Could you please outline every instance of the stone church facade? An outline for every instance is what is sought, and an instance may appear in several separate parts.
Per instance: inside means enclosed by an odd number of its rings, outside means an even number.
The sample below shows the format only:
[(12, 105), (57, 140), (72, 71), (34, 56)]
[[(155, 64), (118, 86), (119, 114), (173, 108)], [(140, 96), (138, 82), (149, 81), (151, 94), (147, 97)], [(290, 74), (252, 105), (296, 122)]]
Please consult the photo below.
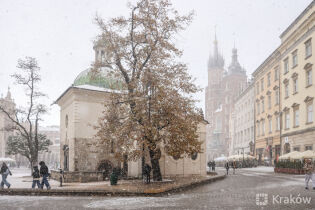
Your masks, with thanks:
[[(7, 116), (4, 113), (0, 112), (0, 157), (7, 157), (7, 152), (6, 148), (7, 140), (10, 135), (13, 135), (13, 132), (9, 131), (6, 131), (5, 128), (11, 125), (11, 123)], [(10, 88), (9, 87), (7, 93), (5, 97), (1, 96), (0, 101), (1, 106), (5, 107), (7, 110), (11, 110), (13, 114), (13, 112), (15, 108), (15, 104), (11, 96)]]
[(225, 62), (223, 56), (219, 53), (218, 46), (218, 42), (215, 36), (213, 53), (210, 56), (208, 62), (208, 84), (205, 90), (205, 113), (206, 119), (209, 123), (206, 127), (207, 151), (207, 161), (211, 160), (222, 155), (228, 156), (230, 136), (229, 133), (229, 125), (230, 115), (233, 111), (235, 98), (247, 87), (247, 80), (246, 71), (243, 69), (238, 61), (237, 48), (232, 48), (232, 60), (227, 70), (225, 68)]
[[(105, 108), (104, 103), (110, 99), (110, 95), (112, 91), (118, 91), (113, 84), (118, 84), (115, 78), (113, 78), (107, 73), (110, 71), (109, 67), (103, 66), (100, 69), (100, 77), (91, 76), (91, 70), (86, 70), (79, 74), (72, 85), (55, 101), (60, 107), (60, 163), (61, 167), (65, 172), (65, 182), (77, 182), (100, 181), (104, 179), (103, 172), (108, 174), (115, 167), (121, 168), (125, 176), (132, 177), (141, 177), (142, 173), (142, 161), (125, 161), (121, 162), (114, 158), (113, 150), (120, 145), (105, 146), (100, 140), (95, 137), (97, 130), (93, 127), (98, 124), (98, 120), (101, 116)], [(172, 157), (166, 155), (161, 147), (160, 169), (163, 177), (172, 176), (206, 175), (206, 139), (205, 123), (199, 124), (199, 141), (203, 142), (202, 147), (204, 152), (199, 154), (193, 158), (185, 158), (176, 160)], [(105, 55), (101, 47), (96, 45), (94, 48), (96, 62), (101, 63)], [(145, 158), (147, 163), (150, 164), (149, 158)]]

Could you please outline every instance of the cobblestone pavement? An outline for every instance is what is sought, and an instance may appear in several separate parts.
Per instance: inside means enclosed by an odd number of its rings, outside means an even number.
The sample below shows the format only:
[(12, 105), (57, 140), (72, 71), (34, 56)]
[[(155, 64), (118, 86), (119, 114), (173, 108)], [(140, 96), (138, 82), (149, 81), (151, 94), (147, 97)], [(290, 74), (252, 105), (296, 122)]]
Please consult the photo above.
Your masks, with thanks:
[[(20, 196), (0, 196), (0, 209), (302, 209), (315, 209), (315, 190), (311, 190), (311, 182), (309, 191), (304, 189), (304, 175), (274, 174), (272, 168), (262, 167), (248, 169), (237, 169), (235, 175), (230, 175), (226, 178), (218, 181), (183, 192), (161, 197), (65, 197), (42, 197)], [(309, 203), (304, 203), (305, 199), (311, 199)]]

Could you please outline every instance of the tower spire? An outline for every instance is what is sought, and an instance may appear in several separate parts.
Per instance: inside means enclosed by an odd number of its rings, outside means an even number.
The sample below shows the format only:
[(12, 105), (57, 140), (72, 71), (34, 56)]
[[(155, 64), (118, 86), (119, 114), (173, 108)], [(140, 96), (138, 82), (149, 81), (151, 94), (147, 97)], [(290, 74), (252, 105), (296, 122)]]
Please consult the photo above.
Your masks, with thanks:
[(216, 32), (216, 24), (215, 26), (213, 46), (213, 53), (210, 53), (210, 56), (208, 62), (208, 68), (223, 68), (224, 66), (224, 61), (223, 57), (219, 52), (218, 48), (218, 44)]
[(216, 58), (217, 60), (218, 56), (218, 43), (216, 33), (216, 24), (215, 26), (215, 32), (214, 47), (214, 58)]
[(6, 97), (7, 100), (11, 100), (11, 96), (10, 87), (8, 85), (8, 89)]

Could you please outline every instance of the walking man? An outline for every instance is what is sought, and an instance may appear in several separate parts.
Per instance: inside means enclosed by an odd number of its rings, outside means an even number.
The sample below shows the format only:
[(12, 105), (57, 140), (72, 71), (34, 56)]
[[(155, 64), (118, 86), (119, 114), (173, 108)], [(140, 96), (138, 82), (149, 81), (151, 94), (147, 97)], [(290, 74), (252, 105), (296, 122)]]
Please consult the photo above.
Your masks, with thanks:
[(3, 189), (5, 184), (8, 188), (9, 189), (11, 185), (7, 180), (6, 181), (8, 175), (10, 174), (12, 177), (12, 174), (8, 167), (7, 166), (5, 162), (3, 162), (0, 172), (2, 176), (1, 187), (1, 189)]
[(228, 176), (229, 166), (229, 162), (226, 162), (225, 166), (227, 174)]
[(40, 167), (40, 175), (42, 176), (41, 189), (43, 189), (44, 185), (45, 185), (48, 190), (52, 188), (50, 186), (47, 178), (49, 177), (48, 167), (46, 166), (44, 161), (42, 161), (39, 163)]
[(303, 168), (305, 171), (305, 189), (308, 189), (308, 184), (311, 179), (312, 181), (313, 189), (315, 189), (315, 186), (314, 179), (312, 179), (312, 177), (313, 169), (314, 169), (312, 164), (311, 159), (305, 159), (305, 163)]
[(150, 183), (150, 179), (151, 167), (149, 164), (145, 164), (144, 169), (144, 173), (146, 177), (146, 184)]

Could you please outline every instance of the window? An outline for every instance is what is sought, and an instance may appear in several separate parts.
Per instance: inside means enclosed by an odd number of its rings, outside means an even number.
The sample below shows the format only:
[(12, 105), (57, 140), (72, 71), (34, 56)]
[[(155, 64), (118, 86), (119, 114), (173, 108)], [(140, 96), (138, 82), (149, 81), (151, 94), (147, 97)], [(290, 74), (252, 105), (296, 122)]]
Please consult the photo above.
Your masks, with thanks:
[(68, 115), (66, 115), (65, 119), (65, 123), (66, 129), (68, 127), (68, 123), (69, 119), (68, 120)]
[(269, 123), (269, 133), (272, 133), (272, 117), (271, 117), (268, 119)]
[(292, 66), (293, 68), (298, 65), (298, 61), (297, 50), (295, 50), (292, 54)]
[(257, 105), (257, 114), (260, 114), (260, 104), (258, 100)]
[(294, 112), (294, 127), (298, 127), (299, 125), (299, 109), (295, 109)]
[(268, 88), (271, 84), (271, 73), (269, 72), (267, 76), (267, 82)]
[(264, 91), (264, 79), (262, 77), (261, 82), (261, 91)]
[(313, 150), (312, 147), (312, 145), (306, 145), (305, 147), (305, 151), (309, 150)]
[(309, 103), (308, 105), (307, 103), (307, 123), (312, 123), (313, 121), (313, 103)]
[(280, 117), (281, 116), (277, 115), (276, 120), (277, 126), (276, 130), (279, 131), (280, 129)]
[(285, 98), (288, 98), (289, 96), (289, 85), (287, 82), (285, 85)]
[(256, 89), (258, 95), (259, 93), (259, 81), (256, 85)]
[(300, 149), (300, 146), (297, 146), (293, 148), (293, 151), (298, 151), (299, 153)]
[(275, 80), (276, 82), (279, 78), (279, 69), (280, 68), (276, 67), (274, 73)]
[(193, 152), (191, 155), (191, 159), (194, 160), (196, 160), (198, 156), (198, 153), (197, 152)]
[(111, 151), (109, 152), (114, 153), (114, 141), (112, 139), (110, 143), (111, 143), (111, 150), (110, 148)]
[(306, 72), (306, 85), (307, 87), (311, 85), (312, 85), (312, 69), (311, 69), (307, 71)]
[(262, 120), (261, 124), (262, 123), (261, 125), (262, 127), (262, 135), (265, 135), (265, 120)]
[(309, 40), (305, 42), (305, 57), (307, 58), (312, 55), (312, 46), (311, 39), (309, 39)]
[(284, 62), (284, 74), (288, 73), (289, 69), (289, 61), (287, 57), (283, 62)]
[(262, 114), (265, 110), (264, 109), (264, 99), (262, 99), (262, 105), (261, 103), (262, 108), (261, 106), (262, 112)]
[(290, 127), (290, 117), (289, 112), (288, 110), (285, 114), (285, 129), (289, 129)]
[(294, 79), (293, 80), (293, 94), (297, 93), (298, 91), (298, 79), (296, 78)]
[(271, 95), (268, 95), (268, 108), (271, 109)]
[(280, 100), (279, 91), (279, 89), (277, 89), (275, 95), (275, 101), (276, 103), (274, 104), (278, 105)]
[(102, 49), (101, 54), (101, 62), (103, 63), (105, 60), (105, 53)]

